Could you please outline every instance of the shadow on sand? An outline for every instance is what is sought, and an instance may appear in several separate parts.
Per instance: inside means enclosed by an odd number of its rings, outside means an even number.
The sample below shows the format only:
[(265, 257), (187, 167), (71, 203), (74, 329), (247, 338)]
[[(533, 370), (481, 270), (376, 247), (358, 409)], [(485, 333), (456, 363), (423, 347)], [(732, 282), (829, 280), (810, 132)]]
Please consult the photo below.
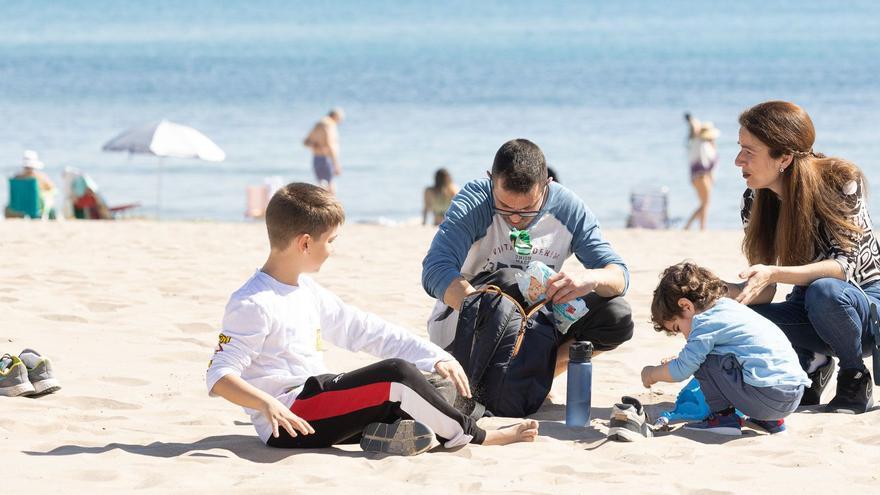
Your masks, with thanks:
[(256, 463), (273, 463), (291, 456), (311, 453), (330, 454), (343, 457), (367, 457), (376, 455), (357, 451), (353, 452), (335, 448), (315, 449), (281, 449), (268, 447), (253, 435), (219, 435), (204, 438), (191, 443), (175, 442), (154, 442), (146, 445), (113, 443), (98, 447), (93, 447), (74, 445), (63, 445), (46, 452), (32, 451), (23, 451), (24, 454), (35, 456), (64, 456), (86, 454), (99, 454), (114, 450), (120, 450), (133, 454), (164, 458), (180, 457), (188, 454), (195, 457), (230, 457), (222, 453), (202, 452), (217, 449), (226, 451), (235, 456)]
[[(546, 402), (539, 411), (529, 417), (540, 422), (540, 435), (563, 441), (574, 441), (579, 444), (586, 444), (585, 450), (592, 451), (598, 449), (610, 441), (606, 436), (607, 432), (594, 426), (588, 427), (569, 427), (564, 424), (565, 412), (565, 404), (555, 404)], [(753, 438), (764, 434), (746, 428), (742, 429), (742, 436), (725, 436), (712, 433), (683, 429), (684, 422), (679, 422), (667, 430), (653, 431), (654, 437), (660, 438), (668, 436), (673, 436), (704, 444), (721, 445), (738, 439)], [(674, 408), (675, 404), (671, 402), (644, 405), (650, 424), (656, 419), (660, 413)], [(612, 408), (604, 407), (592, 407), (591, 412), (591, 418), (598, 421), (607, 428)]]

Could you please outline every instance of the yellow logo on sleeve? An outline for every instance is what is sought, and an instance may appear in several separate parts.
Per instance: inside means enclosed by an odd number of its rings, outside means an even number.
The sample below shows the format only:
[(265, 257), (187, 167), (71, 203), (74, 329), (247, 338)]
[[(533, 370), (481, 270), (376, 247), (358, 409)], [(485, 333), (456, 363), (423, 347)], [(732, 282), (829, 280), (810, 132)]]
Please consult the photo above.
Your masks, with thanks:
[[(231, 337), (227, 336), (220, 332), (218, 340), (218, 344), (214, 351), (215, 353), (223, 351), (223, 344), (227, 344), (231, 341)], [(209, 369), (213, 361), (213, 358), (208, 364)]]
[(319, 351), (324, 351), (326, 350), (323, 344), (323, 342), (321, 334), (321, 329), (319, 328), (317, 329), (316, 330), (316, 350)]

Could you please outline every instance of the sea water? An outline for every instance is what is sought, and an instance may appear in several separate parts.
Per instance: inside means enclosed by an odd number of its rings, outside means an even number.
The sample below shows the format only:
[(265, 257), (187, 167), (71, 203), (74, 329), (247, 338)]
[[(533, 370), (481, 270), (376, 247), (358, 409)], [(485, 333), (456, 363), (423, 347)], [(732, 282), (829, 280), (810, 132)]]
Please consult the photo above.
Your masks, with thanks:
[[(818, 131), (816, 150), (856, 161), (874, 182), (880, 183), (880, 4), (870, 1), (840, 3), (812, 1), (672, 2), (373, 1), (299, 2), (267, 1), (165, 1), (125, 2), (74, 0), (66, 2), (24, 1), (0, 3), (0, 173), (13, 174), (24, 149), (36, 149), (57, 182), (64, 166), (78, 166), (92, 175), (111, 203), (142, 201), (145, 215), (155, 211), (158, 159), (101, 151), (101, 145), (125, 128), (164, 118), (197, 127), (224, 149), (229, 157), (222, 164), (169, 158), (163, 162), (162, 218), (242, 220), (246, 187), (276, 174), (286, 181), (313, 181), (310, 156), (300, 143), (312, 124), (332, 106), (343, 106), (348, 117), (340, 128), (343, 170), (337, 188), (351, 220), (413, 221), (421, 211), (422, 192), (438, 167), (447, 167), (458, 184), (484, 176), (498, 147), (509, 138), (526, 137), (540, 144), (563, 184), (582, 196), (605, 227), (623, 227), (631, 189), (644, 185), (669, 187), (671, 215), (686, 218), (697, 204), (686, 164), (684, 110), (716, 124), (723, 133), (718, 141), (720, 164), (709, 216), (710, 228), (738, 228), (743, 180), (733, 162), (737, 149), (737, 115), (748, 106), (769, 99), (795, 100), (810, 112)], [(880, 202), (872, 200), (872, 212), (880, 212)], [(6, 203), (6, 187), (1, 187), (0, 202)]]

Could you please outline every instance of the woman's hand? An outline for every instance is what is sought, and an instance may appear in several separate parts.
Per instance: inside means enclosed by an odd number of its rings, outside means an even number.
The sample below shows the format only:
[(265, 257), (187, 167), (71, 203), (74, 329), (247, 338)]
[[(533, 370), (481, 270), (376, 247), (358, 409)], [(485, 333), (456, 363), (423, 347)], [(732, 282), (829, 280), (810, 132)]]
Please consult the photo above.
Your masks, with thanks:
[(471, 397), (469, 382), (466, 374), (458, 361), (453, 359), (454, 360), (438, 361), (435, 365), (435, 371), (444, 378), (448, 378), (454, 383), (459, 394), (464, 397), (469, 398)]
[(769, 286), (775, 283), (774, 276), (778, 267), (759, 264), (755, 264), (739, 274), (739, 277), (746, 282), (736, 299), (736, 301), (747, 305), (757, 297)]
[(724, 282), (728, 289), (727, 296), (729, 298), (736, 300), (742, 292), (745, 286), (745, 282), (740, 283), (736, 283), (724, 281)]
[(299, 433), (306, 435), (316, 433), (308, 422), (294, 414), (275, 398), (267, 398), (260, 409), (262, 413), (269, 421), (272, 426), (273, 434), (275, 438), (279, 438), (279, 427), (282, 427), (292, 437), (297, 437)]

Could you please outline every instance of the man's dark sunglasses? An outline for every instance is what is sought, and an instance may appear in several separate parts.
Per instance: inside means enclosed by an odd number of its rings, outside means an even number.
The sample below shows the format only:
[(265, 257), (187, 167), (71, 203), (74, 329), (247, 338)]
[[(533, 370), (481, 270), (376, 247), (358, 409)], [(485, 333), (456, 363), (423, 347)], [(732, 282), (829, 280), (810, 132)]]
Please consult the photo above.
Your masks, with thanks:
[(523, 218), (533, 218), (538, 216), (541, 212), (541, 210), (525, 211), (518, 211), (508, 210), (500, 208), (493, 206), (493, 212), (502, 216), (507, 217), (515, 215), (519, 216)]
[(488, 175), (490, 179), (490, 188), (492, 193), (493, 203), (492, 207), (494, 213), (498, 214), (504, 217), (509, 217), (515, 215), (519, 216), (522, 218), (534, 218), (538, 216), (545, 205), (547, 200), (550, 180), (545, 183), (545, 187), (542, 194), (543, 198), (540, 208), (538, 210), (524, 211), (509, 210), (495, 206), (494, 201), (494, 188), (492, 175), (489, 173)]

